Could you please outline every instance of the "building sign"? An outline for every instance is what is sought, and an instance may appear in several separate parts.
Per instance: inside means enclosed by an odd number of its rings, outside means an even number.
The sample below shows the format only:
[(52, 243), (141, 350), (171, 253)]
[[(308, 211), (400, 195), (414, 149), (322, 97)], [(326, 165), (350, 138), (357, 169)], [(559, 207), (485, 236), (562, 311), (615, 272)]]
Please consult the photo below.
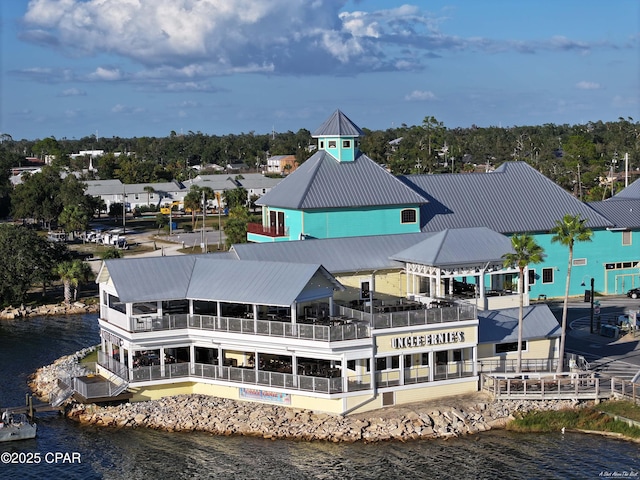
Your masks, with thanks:
[(260, 401), (272, 403), (276, 403), (284, 405), (291, 405), (291, 396), (288, 394), (273, 392), (265, 391), (256, 389), (246, 388), (240, 388), (239, 390), (240, 398), (247, 400), (256, 401)]
[(106, 331), (102, 330), (101, 329), (100, 335), (103, 339), (117, 346), (121, 346), (124, 344), (124, 340), (117, 336)]
[(398, 337), (391, 338), (391, 346), (396, 349), (418, 347), (431, 345), (435, 345), (464, 342), (464, 331), (453, 331), (455, 332), (450, 332), (430, 334), (414, 336)]

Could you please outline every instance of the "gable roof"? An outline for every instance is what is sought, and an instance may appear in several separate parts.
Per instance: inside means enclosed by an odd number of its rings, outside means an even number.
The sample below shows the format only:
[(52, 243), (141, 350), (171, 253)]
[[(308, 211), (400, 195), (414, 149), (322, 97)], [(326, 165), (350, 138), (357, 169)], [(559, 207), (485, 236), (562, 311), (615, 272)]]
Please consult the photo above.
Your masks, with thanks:
[(411, 175), (400, 178), (430, 201), (422, 206), (420, 215), (423, 231), (439, 231), (449, 228), (461, 228), (485, 226), (495, 231), (503, 233), (537, 232), (548, 231), (555, 227), (555, 222), (567, 214), (574, 215), (578, 214), (587, 219), (586, 225), (590, 228), (604, 228), (613, 226), (610, 221), (547, 178), (525, 162), (506, 162), (493, 172), (485, 173), (423, 175)]
[(431, 266), (442, 267), (457, 265), (482, 264), (489, 262), (502, 262), (502, 256), (506, 253), (513, 252), (511, 241), (508, 237), (493, 231), (485, 227), (462, 229), (449, 229), (439, 232), (404, 250), (392, 255), (392, 259)]
[(287, 263), (244, 261), (208, 254), (179, 256), (113, 259), (105, 261), (98, 278), (101, 283), (110, 277), (121, 302), (134, 302), (179, 299), (217, 300), (226, 302), (249, 303), (257, 303), (271, 305), (290, 305), (307, 289), (344, 289), (321, 265), (305, 263)]
[[(509, 343), (518, 341), (518, 326), (519, 310), (517, 307), (492, 311), (478, 311), (478, 344)], [(532, 340), (559, 337), (561, 333), (561, 327), (546, 303), (528, 306), (523, 308), (523, 340)]]
[(329, 136), (339, 136), (360, 137), (365, 135), (363, 131), (342, 112), (338, 109), (319, 127), (313, 132), (312, 137)]
[(262, 197), (256, 204), (297, 210), (329, 208), (350, 208), (374, 206), (413, 205), (420, 205), (427, 201), (424, 198), (387, 171), (377, 163), (362, 153), (353, 162), (340, 162), (324, 150), (317, 152)]

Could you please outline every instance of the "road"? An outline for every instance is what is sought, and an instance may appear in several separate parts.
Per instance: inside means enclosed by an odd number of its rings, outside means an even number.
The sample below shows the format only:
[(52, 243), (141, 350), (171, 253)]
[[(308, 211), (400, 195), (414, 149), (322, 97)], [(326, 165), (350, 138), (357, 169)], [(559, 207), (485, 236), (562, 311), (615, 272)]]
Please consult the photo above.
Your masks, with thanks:
[[(566, 349), (567, 353), (574, 353), (584, 356), (593, 370), (605, 375), (620, 377), (629, 380), (635, 376), (640, 370), (640, 336), (633, 338), (624, 337), (619, 339), (608, 338), (600, 335), (597, 331), (597, 316), (594, 320), (594, 333), (591, 333), (590, 310), (590, 302), (578, 302), (574, 300), (568, 304)], [(631, 310), (640, 311), (640, 300), (631, 299), (624, 296), (616, 296), (612, 297), (599, 297), (595, 300), (600, 301), (601, 318), (603, 322), (608, 319), (612, 319), (624, 314)], [(562, 301), (548, 303), (560, 323), (562, 316)]]

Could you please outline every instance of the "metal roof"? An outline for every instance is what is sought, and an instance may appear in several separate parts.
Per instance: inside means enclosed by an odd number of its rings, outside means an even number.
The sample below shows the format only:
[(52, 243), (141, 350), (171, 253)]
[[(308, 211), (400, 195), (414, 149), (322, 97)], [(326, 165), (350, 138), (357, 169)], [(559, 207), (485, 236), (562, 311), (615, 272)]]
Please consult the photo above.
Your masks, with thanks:
[(440, 267), (458, 265), (476, 264), (490, 262), (500, 262), (505, 253), (513, 252), (511, 241), (508, 237), (493, 231), (485, 227), (477, 227), (461, 229), (449, 229), (439, 232), (408, 248), (393, 255), (393, 259), (401, 261)]
[(256, 204), (261, 205), (299, 210), (306, 209), (339, 208), (351, 208), (375, 206), (410, 205), (422, 205), (425, 199), (366, 155), (360, 154), (353, 162), (340, 162), (323, 150), (317, 152), (262, 197)]
[(640, 199), (640, 179), (637, 179), (629, 185), (624, 189), (612, 197), (614, 199)]
[[(479, 324), (478, 328), (479, 344), (509, 343), (518, 341), (518, 325), (519, 311), (517, 307), (492, 311), (478, 311)], [(523, 340), (533, 340), (558, 337), (561, 335), (561, 329), (557, 319), (546, 304), (538, 304), (523, 308)]]
[(355, 272), (368, 270), (387, 269), (402, 269), (404, 264), (391, 258), (392, 254), (405, 249), (434, 234), (414, 233), (404, 234), (339, 238), (327, 239), (313, 239), (283, 242), (252, 244), (234, 244), (231, 250), (241, 259), (264, 261), (271, 260), (281, 262), (308, 262), (321, 264), (329, 271), (333, 273)]
[[(186, 298), (188, 288), (193, 267), (198, 257), (197, 255), (180, 255), (162, 257), (128, 258), (105, 260), (104, 265), (112, 281), (121, 301), (125, 302), (138, 301), (153, 301), (161, 299), (169, 300)], [(100, 275), (99, 280), (103, 280)]]
[(360, 137), (366, 134), (342, 112), (338, 109), (319, 127), (313, 132), (312, 137), (329, 136), (339, 136)]
[(429, 203), (422, 206), (420, 215), (423, 231), (439, 231), (449, 228), (459, 228), (485, 226), (500, 233), (540, 232), (552, 230), (557, 220), (561, 220), (566, 214), (574, 215), (578, 214), (587, 219), (587, 226), (591, 228), (612, 227), (611, 222), (524, 162), (506, 162), (493, 172), (486, 173), (420, 175), (411, 175), (400, 178), (407, 184), (428, 199)]
[(629, 228), (631, 229), (640, 228), (640, 198), (620, 197), (615, 196), (604, 201), (587, 203), (588, 205), (601, 215), (611, 221), (615, 228)]
[(321, 264), (329, 271), (335, 274), (350, 272), (395, 269), (402, 269), (405, 261), (437, 266), (475, 264), (501, 260), (501, 256), (505, 253), (511, 251), (511, 241), (507, 237), (485, 228), (472, 228), (433, 233), (421, 233), (304, 240), (277, 243), (247, 244), (235, 244), (231, 250), (240, 259), (263, 261), (271, 260), (281, 262), (309, 262)]
[(256, 303), (272, 305), (291, 305), (300, 295), (308, 295), (309, 291), (323, 292), (344, 288), (324, 268), (317, 264), (244, 261), (219, 257), (205, 254), (180, 256), (115, 259), (105, 261), (106, 268), (121, 301), (126, 302), (152, 301), (189, 298), (193, 299), (243, 303)]

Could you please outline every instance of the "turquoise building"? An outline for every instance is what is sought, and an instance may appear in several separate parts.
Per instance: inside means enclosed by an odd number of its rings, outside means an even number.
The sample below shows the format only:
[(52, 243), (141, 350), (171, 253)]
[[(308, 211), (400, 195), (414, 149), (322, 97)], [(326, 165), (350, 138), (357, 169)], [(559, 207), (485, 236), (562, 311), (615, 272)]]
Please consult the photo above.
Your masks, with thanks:
[[(318, 152), (257, 202), (262, 206), (262, 223), (248, 227), (248, 240), (252, 242), (270, 242), (443, 231), (449, 229), (485, 227), (508, 236), (520, 233), (530, 233), (545, 250), (544, 262), (529, 267), (527, 285), (530, 299), (564, 297), (568, 267), (568, 247), (552, 242), (551, 230), (566, 214), (579, 215), (593, 232), (591, 242), (575, 242), (570, 283), (570, 296), (584, 295), (593, 277), (595, 292), (606, 295), (623, 294), (631, 288), (640, 286), (640, 254), (637, 237), (640, 227), (640, 183), (636, 182), (610, 200), (588, 204), (582, 202), (524, 162), (505, 162), (493, 172), (483, 173), (394, 176), (359, 150), (359, 140), (363, 135), (362, 130), (338, 110), (312, 134), (318, 141)], [(516, 274), (506, 274), (492, 289), (515, 288), (518, 280)], [(480, 283), (472, 277), (458, 279), (471, 283)]]
[(318, 151), (256, 203), (262, 206), (262, 223), (248, 225), (248, 241), (260, 243), (297, 240), (412, 233), (420, 232), (420, 207), (425, 203), (425, 199), (359, 150), (360, 139), (365, 133), (338, 109), (328, 120), (313, 133), (313, 137), (318, 139)]

